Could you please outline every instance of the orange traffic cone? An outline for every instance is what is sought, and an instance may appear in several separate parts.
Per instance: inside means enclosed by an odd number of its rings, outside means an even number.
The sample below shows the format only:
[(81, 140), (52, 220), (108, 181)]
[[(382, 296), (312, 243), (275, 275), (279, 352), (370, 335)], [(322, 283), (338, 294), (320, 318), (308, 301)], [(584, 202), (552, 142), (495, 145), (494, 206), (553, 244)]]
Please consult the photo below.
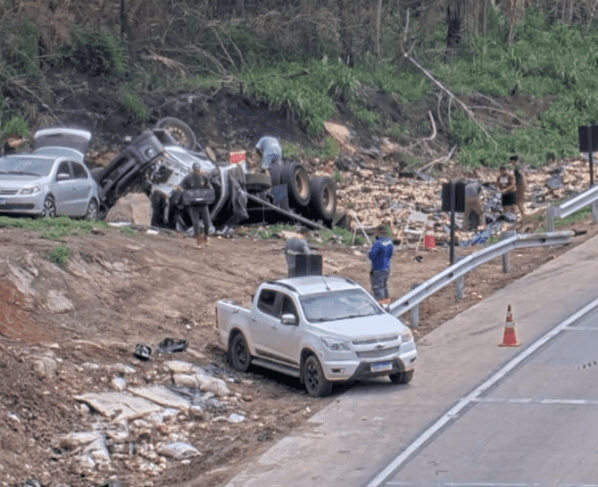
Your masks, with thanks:
[(504, 330), (503, 342), (498, 345), (501, 346), (510, 346), (512, 347), (521, 345), (521, 343), (517, 341), (515, 330), (515, 323), (514, 323), (511, 309), (511, 305), (508, 305), (507, 313), (506, 322)]

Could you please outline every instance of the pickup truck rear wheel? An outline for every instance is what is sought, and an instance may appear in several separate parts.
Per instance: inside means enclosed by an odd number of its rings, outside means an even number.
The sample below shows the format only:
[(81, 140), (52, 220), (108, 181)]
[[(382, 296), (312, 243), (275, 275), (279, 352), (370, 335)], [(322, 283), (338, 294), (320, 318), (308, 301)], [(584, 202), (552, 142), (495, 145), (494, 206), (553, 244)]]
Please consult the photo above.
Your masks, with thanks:
[(410, 370), (412, 371), (406, 371), (389, 375), (390, 381), (396, 384), (408, 384), (412, 379), (414, 375), (414, 370)]
[(230, 343), (230, 347), (229, 352), (234, 369), (241, 372), (246, 372), (251, 364), (251, 356), (245, 339), (242, 333), (238, 333)]
[(303, 372), (303, 377), (308, 394), (313, 397), (324, 397), (329, 395), (332, 390), (332, 383), (325, 378), (323, 370), (319, 361), (316, 356), (311, 355), (304, 361)]
[(178, 145), (188, 150), (194, 150), (196, 145), (196, 139), (193, 131), (185, 122), (173, 117), (166, 117), (158, 121), (155, 127), (166, 131), (174, 138)]

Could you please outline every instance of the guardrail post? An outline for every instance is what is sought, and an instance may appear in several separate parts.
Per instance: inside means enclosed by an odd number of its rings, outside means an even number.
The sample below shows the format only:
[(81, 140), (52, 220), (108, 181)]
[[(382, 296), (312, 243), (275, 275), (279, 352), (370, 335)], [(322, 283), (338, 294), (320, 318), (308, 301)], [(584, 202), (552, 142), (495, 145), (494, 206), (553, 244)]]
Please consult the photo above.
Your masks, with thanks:
[[(459, 300), (463, 299), (464, 295), (464, 274), (456, 279), (455, 300)], [(465, 256), (461, 256), (456, 259), (457, 261), (458, 262), (462, 260)]]
[(593, 221), (594, 223), (598, 223), (598, 201), (594, 201), (592, 204), (592, 215)]
[[(509, 272), (510, 268), (510, 252), (507, 252), (502, 255), (502, 269), (505, 274)], [(506, 231), (501, 234), (500, 240), (504, 240), (514, 236), (516, 235), (516, 231), (512, 230), (508, 230), (510, 231)]]
[[(417, 328), (419, 325), (419, 304), (413, 306), (410, 311), (410, 322), (411, 328)], [(418, 287), (420, 284), (416, 283), (412, 285), (412, 290)]]
[(554, 222), (557, 210), (556, 208), (551, 206), (552, 207), (548, 207), (547, 212), (547, 232), (554, 232)]

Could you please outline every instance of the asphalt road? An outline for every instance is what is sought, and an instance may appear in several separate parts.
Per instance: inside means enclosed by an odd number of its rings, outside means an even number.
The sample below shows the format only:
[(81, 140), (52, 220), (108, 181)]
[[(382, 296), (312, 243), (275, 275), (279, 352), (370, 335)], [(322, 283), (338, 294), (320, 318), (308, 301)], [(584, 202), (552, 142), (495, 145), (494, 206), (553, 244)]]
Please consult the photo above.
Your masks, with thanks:
[[(594, 313), (598, 311), (598, 237), (595, 237), (485, 299), (427, 335), (418, 344), (419, 358), (414, 381), (407, 386), (396, 386), (383, 379), (361, 383), (336, 398), (334, 402), (279, 442), (230, 481), (226, 487), (345, 487), (420, 486), (505, 487), (598, 485), (598, 381), (598, 364), (598, 319)], [(513, 306), (517, 335), (523, 346), (510, 348), (500, 347), (508, 304)]]

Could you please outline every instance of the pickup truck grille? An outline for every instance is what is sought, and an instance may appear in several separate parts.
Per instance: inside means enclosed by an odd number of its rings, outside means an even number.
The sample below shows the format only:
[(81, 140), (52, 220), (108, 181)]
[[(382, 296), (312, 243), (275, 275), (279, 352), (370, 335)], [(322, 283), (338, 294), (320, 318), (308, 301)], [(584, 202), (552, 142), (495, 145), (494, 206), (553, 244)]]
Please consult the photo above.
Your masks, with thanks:
[(398, 346), (394, 347), (389, 347), (391, 348), (373, 350), (356, 352), (359, 358), (378, 358), (387, 356), (395, 354), (398, 352), (399, 348)]
[(390, 335), (382, 337), (370, 338), (360, 339), (354, 340), (351, 342), (355, 345), (365, 345), (379, 343), (389, 341), (393, 341), (398, 340), (398, 334), (394, 334), (396, 335)]

